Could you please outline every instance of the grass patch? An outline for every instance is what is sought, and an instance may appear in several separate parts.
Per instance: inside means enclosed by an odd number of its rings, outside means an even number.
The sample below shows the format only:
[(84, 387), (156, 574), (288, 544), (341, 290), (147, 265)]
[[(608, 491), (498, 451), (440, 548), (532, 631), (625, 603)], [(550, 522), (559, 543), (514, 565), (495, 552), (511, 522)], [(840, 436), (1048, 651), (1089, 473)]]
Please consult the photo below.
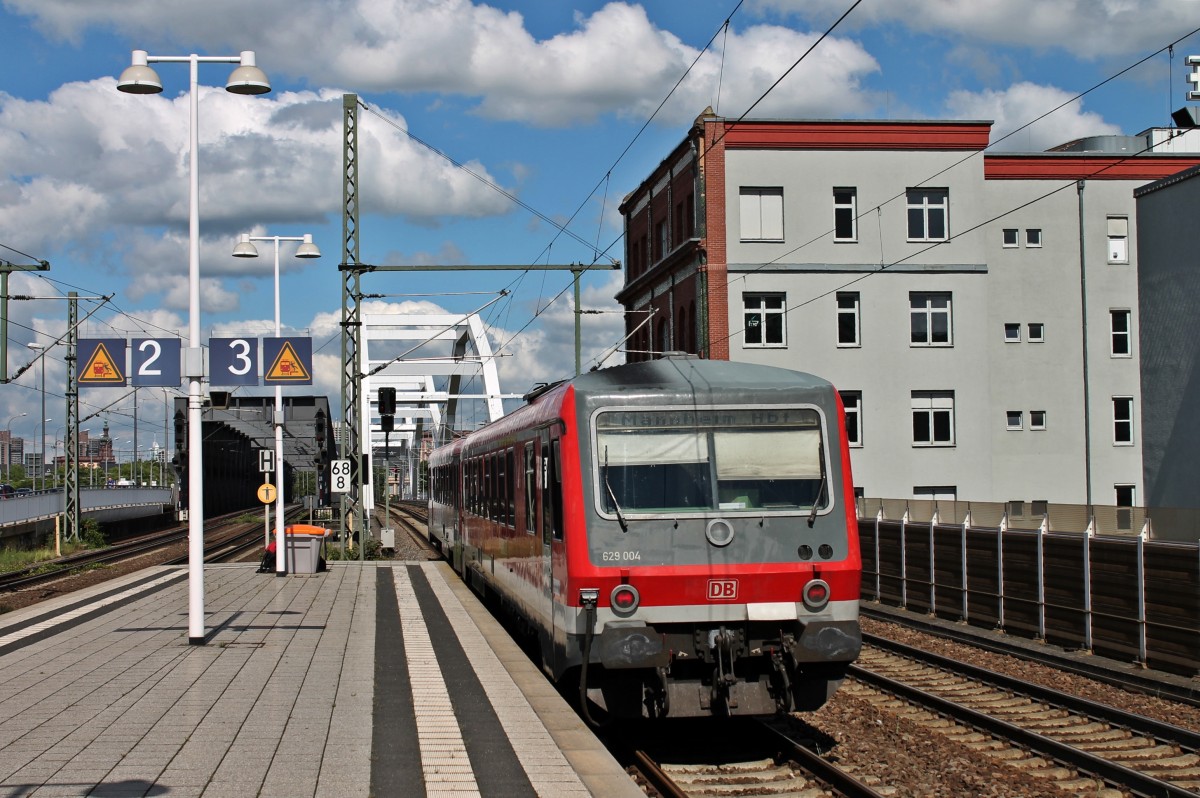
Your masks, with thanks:
[[(53, 548), (43, 547), (30, 550), (0, 549), (0, 572), (9, 572), (23, 570), (43, 562), (52, 561), (56, 559)], [(85, 548), (81, 545), (72, 543), (62, 545), (62, 555), (69, 555)], [(46, 568), (51, 570), (56, 567), (49, 563)]]

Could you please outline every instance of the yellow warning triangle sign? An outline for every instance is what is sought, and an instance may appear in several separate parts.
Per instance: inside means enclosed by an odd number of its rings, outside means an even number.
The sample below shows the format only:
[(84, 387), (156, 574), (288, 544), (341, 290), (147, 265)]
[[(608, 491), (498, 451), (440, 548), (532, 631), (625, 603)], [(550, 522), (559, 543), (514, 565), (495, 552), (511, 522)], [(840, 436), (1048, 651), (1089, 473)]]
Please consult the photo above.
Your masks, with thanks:
[(86, 365), (78, 376), (78, 382), (82, 384), (117, 384), (124, 385), (126, 379), (112, 356), (103, 342), (98, 342), (96, 347)]
[(265, 379), (269, 381), (288, 381), (307, 382), (311, 380), (311, 376), (300, 358), (297, 354), (290, 341), (285, 341), (273, 363), (267, 373)]

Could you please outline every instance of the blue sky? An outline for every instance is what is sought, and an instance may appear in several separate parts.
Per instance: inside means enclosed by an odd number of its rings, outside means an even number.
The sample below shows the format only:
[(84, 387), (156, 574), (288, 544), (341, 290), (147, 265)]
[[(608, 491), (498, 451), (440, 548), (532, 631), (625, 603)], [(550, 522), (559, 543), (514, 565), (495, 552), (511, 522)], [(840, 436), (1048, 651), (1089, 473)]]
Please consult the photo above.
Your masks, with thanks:
[[(52, 263), (47, 279), (14, 275), (10, 292), (41, 297), (76, 290), (87, 296), (114, 294), (103, 308), (84, 302), (86, 337), (187, 334), (187, 67), (157, 64), (166, 91), (149, 97), (119, 94), (114, 83), (136, 48), (158, 55), (230, 55), (253, 49), (275, 91), (246, 99), (223, 92), (226, 65), (200, 66), (202, 335), (265, 333), (273, 326), (271, 245), (253, 262), (229, 256), (237, 234), (313, 235), (325, 257), (297, 262), (283, 246), (284, 332), (314, 336), (318, 390), (336, 399), (341, 245), (341, 97), (355, 92), (369, 109), (360, 114), (361, 260), (373, 264), (569, 263), (624, 256), (617, 205), (683, 137), (689, 124), (708, 104), (727, 117), (741, 116), (848, 7), (850, 15), (752, 111), (754, 117), (863, 118), (960, 118), (996, 120), (993, 140), (1186, 36), (1200, 24), (1200, 0), (864, 0), (658, 0), (636, 3), (346, 0), (337, 3), (288, 0), (0, 0), (7, 66), (0, 76), (0, 246), (0, 258), (23, 264), (29, 256)], [(364, 278), (372, 307), (470, 310), (511, 289), (487, 311), (505, 391), (521, 393), (535, 382), (567, 377), (574, 365), (568, 273), (389, 275)], [(1005, 150), (1039, 150), (1083, 135), (1127, 133), (1170, 124), (1170, 112), (1184, 103), (1184, 56), (1200, 52), (1194, 35), (1000, 145)], [(29, 362), (28, 341), (52, 342), (65, 328), (65, 302), (34, 300), (10, 305), (9, 375)], [(36, 437), (39, 365), (0, 391), (16, 435)], [(619, 314), (585, 316), (585, 366), (622, 336)], [(62, 421), (62, 348), (47, 361), (49, 441)], [(615, 272), (585, 278), (583, 307), (614, 310)], [(571, 219), (570, 236), (406, 136), (405, 129), (560, 225)], [(82, 416), (111, 401), (131, 408), (116, 389), (89, 389)], [(685, 73), (686, 77), (639, 137), (638, 131)], [(130, 420), (118, 412), (109, 417), (119, 437)]]

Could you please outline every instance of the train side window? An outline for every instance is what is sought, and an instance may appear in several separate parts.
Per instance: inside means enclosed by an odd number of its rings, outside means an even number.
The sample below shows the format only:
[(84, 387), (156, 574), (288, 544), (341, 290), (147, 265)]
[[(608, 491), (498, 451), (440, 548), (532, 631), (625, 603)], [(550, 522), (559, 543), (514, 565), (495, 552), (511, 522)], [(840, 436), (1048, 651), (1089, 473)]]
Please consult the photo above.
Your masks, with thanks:
[(556, 438), (552, 443), (552, 467), (551, 472), (553, 477), (552, 488), (552, 527), (554, 539), (562, 541), (564, 537), (562, 475), (560, 441)]
[(525, 519), (526, 532), (533, 535), (536, 531), (536, 526), (537, 496), (536, 491), (537, 477), (535, 448), (533, 444), (526, 444), (523, 448), (524, 469)]
[(507, 477), (506, 482), (506, 524), (511, 527), (516, 527), (516, 502), (515, 479), (516, 475), (514, 467), (514, 453), (512, 448), (506, 450), (505, 454), (506, 464), (506, 473)]

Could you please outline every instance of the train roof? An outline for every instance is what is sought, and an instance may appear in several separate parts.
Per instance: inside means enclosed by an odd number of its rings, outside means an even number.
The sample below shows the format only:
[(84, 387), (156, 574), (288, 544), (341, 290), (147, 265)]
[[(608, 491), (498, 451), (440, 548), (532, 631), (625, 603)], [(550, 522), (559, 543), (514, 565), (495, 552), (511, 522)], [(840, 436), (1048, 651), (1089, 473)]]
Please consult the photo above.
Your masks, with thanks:
[(471, 447), (472, 443), (506, 435), (523, 427), (536, 425), (559, 412), (567, 390), (573, 388), (581, 407), (595, 407), (615, 403), (627, 405), (692, 403), (718, 405), (783, 403), (801, 401), (826, 402), (834, 389), (828, 381), (808, 373), (766, 365), (699, 358), (693, 355), (669, 354), (659, 359), (621, 365), (590, 372), (556, 383), (540, 386), (526, 395), (526, 404), (490, 425), (450, 443), (450, 447)]
[(780, 400), (803, 392), (833, 390), (829, 382), (811, 374), (773, 366), (718, 360), (701, 359), (695, 356), (668, 355), (663, 358), (618, 366), (581, 375), (570, 381), (579, 396), (599, 395), (608, 396), (627, 394), (631, 396), (689, 394), (699, 401), (720, 401), (731, 396), (735, 401), (741, 393), (753, 392), (759, 400), (769, 400), (771, 393), (778, 393)]

